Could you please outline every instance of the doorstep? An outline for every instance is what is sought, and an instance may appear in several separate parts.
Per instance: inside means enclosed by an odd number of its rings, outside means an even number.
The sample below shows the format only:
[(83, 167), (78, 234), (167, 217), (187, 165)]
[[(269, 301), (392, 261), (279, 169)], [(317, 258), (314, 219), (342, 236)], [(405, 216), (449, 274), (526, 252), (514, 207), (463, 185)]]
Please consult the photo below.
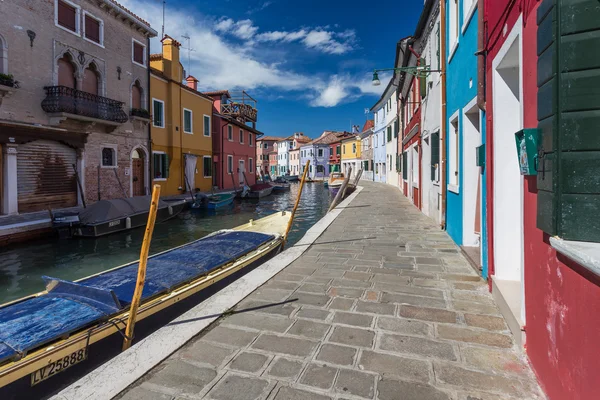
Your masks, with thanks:
[(516, 343), (521, 350), (525, 342), (525, 337), (524, 324), (521, 318), (522, 300), (521, 281), (501, 280), (492, 275), (492, 296), (504, 317), (514, 337)]
[(463, 254), (471, 266), (476, 272), (480, 276), (482, 272), (481, 257), (481, 251), (480, 246), (468, 247), (470, 246), (460, 246), (462, 254)]

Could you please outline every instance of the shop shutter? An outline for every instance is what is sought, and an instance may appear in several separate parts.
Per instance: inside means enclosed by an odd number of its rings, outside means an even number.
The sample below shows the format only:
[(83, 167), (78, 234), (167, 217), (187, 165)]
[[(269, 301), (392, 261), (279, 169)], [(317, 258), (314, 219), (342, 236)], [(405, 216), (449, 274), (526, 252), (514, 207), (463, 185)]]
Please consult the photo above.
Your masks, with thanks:
[(439, 131), (438, 131), (431, 134), (430, 140), (431, 144), (430, 148), (431, 150), (431, 180), (435, 182), (437, 178), (436, 175), (437, 166), (439, 165), (440, 151), (439, 146), (440, 144)]
[(538, 205), (537, 226), (546, 233), (570, 240), (600, 242), (600, 219), (589, 217), (600, 215), (600, 136), (597, 131), (600, 124), (600, 96), (598, 90), (600, 83), (600, 9), (597, 0), (544, 0), (537, 11), (538, 38), (538, 127), (540, 131), (538, 170)]
[(77, 185), (73, 166), (76, 162), (76, 150), (58, 142), (46, 140), (37, 140), (18, 146), (17, 151), (17, 178), (18, 208), (20, 213), (45, 210), (49, 207), (53, 209), (60, 208), (77, 206)]
[(408, 180), (408, 170), (407, 166), (408, 166), (407, 152), (403, 152), (402, 155), (402, 172), (403, 178), (404, 180)]

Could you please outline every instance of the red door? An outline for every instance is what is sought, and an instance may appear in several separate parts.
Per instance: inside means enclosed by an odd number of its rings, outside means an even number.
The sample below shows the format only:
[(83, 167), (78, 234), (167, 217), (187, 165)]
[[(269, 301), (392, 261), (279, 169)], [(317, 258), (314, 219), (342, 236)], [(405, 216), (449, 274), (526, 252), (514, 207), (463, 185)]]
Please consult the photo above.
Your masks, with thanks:
[(144, 184), (145, 179), (144, 178), (144, 163), (142, 158), (136, 158), (132, 160), (132, 170), (133, 192), (133, 196), (142, 196), (146, 194)]

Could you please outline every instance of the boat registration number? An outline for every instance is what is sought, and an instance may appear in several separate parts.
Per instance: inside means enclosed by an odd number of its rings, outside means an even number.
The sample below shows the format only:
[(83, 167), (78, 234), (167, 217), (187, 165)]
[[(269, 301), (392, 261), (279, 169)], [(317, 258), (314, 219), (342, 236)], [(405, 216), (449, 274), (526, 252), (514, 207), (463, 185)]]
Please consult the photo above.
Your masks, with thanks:
[(31, 387), (61, 372), (74, 365), (87, 359), (87, 349), (80, 349), (68, 355), (61, 359), (55, 361), (40, 369), (36, 371), (31, 374)]

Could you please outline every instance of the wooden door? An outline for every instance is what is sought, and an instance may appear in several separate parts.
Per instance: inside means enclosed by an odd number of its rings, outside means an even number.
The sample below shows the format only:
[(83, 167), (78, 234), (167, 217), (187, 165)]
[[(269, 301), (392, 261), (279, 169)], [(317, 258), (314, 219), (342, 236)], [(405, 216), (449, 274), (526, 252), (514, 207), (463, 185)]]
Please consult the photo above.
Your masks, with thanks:
[(133, 196), (141, 196), (145, 195), (145, 186), (144, 181), (145, 183), (144, 168), (144, 160), (141, 158), (132, 159), (132, 172), (133, 192)]

